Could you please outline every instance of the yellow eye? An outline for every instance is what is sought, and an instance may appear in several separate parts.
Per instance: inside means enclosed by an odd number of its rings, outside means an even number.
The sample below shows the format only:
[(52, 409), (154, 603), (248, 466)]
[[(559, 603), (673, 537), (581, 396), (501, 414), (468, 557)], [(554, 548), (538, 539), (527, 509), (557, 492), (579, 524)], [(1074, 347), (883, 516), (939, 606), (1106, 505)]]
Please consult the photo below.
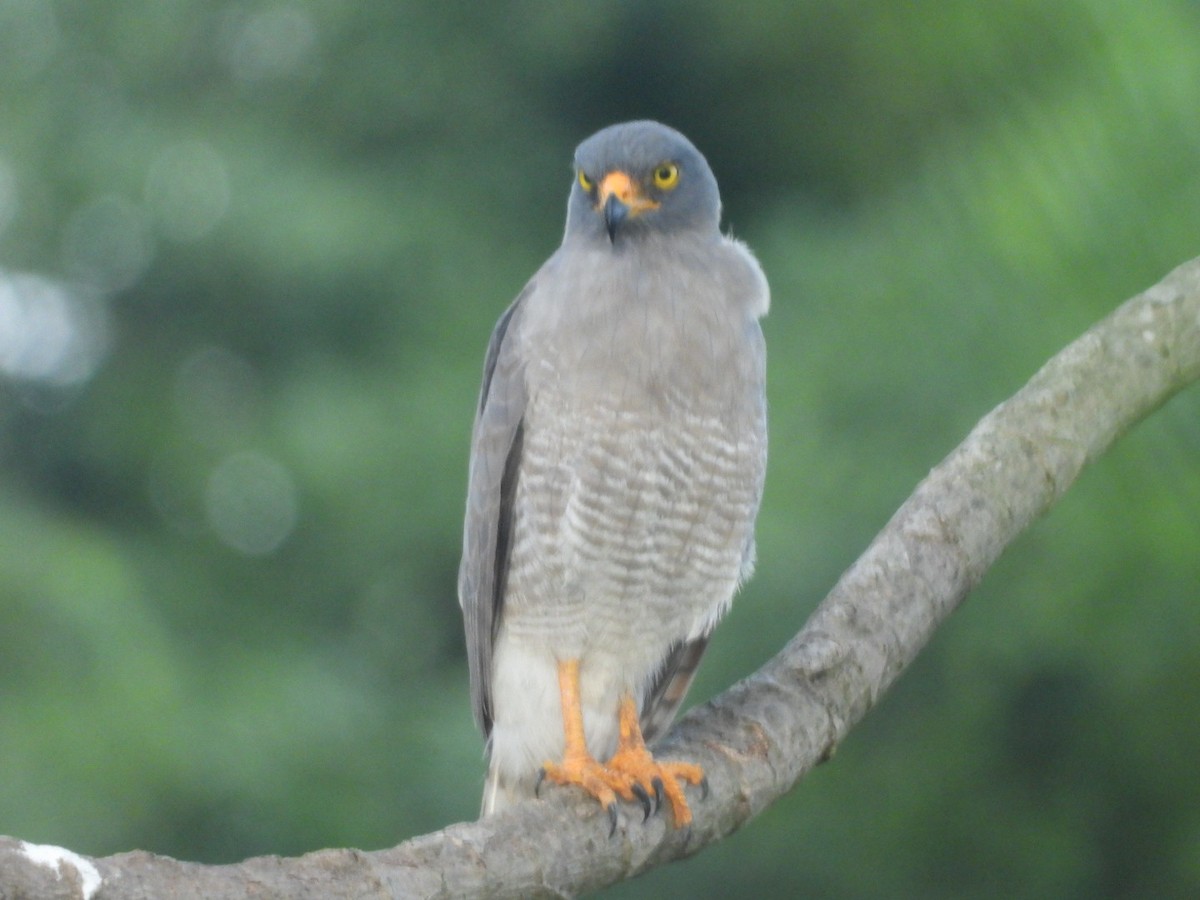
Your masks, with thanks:
[(594, 189), (595, 185), (594, 181), (581, 169), (578, 172), (578, 182), (583, 190), (590, 193)]
[(677, 165), (673, 163), (662, 163), (653, 171), (653, 179), (655, 186), (661, 190), (670, 190), (677, 186), (679, 178), (679, 170)]

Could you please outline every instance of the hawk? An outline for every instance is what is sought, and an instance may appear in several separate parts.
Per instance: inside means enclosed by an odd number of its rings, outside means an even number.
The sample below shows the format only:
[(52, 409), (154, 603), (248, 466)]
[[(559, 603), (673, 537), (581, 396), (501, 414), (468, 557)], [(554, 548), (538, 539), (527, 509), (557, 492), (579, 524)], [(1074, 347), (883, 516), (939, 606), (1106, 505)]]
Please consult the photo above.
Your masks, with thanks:
[(765, 347), (759, 320), (768, 310), (769, 290), (761, 268), (745, 245), (721, 233), (718, 185), (704, 157), (681, 133), (654, 121), (636, 121), (607, 127), (578, 145), (563, 241), (498, 320), (488, 346), (472, 437), (459, 597), (464, 617), (474, 713), (487, 741), (488, 767), (482, 812), (486, 815), (535, 792), (542, 781), (579, 786), (598, 800), (616, 827), (616, 799), (668, 805), (677, 828), (692, 820), (683, 786), (704, 783), (698, 765), (655, 759), (647, 746), (666, 730), (686, 693), (711, 634), (755, 564), (754, 528), (766, 467)]

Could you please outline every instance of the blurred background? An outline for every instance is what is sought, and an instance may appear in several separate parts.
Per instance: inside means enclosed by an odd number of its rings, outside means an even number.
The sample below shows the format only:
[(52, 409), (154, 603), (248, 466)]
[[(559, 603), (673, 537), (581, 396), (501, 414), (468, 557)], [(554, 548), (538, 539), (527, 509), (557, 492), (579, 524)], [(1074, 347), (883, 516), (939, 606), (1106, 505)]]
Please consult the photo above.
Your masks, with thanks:
[[(1190, 0), (897, 4), (889, 0), (533, 3), (0, 0), (0, 832), (96, 855), (137, 848), (208, 863), (346, 845), (376, 849), (475, 815), (483, 780), (482, 741), (473, 728), (455, 584), (469, 433), (484, 350), (493, 322), (560, 238), (574, 144), (611, 121), (652, 116), (684, 130), (708, 156), (724, 190), (726, 226), (755, 249), (774, 287), (769, 340), (772, 455), (760, 526), (759, 570), (712, 644), (691, 699), (709, 698), (776, 652), (929, 468), (1051, 355), (1118, 304), (1200, 252), (1200, 5)], [(1013, 547), (834, 759), (741, 833), (693, 859), (609, 891), (611, 897), (1200, 897), (1200, 393), (1191, 389), (1134, 431)]]

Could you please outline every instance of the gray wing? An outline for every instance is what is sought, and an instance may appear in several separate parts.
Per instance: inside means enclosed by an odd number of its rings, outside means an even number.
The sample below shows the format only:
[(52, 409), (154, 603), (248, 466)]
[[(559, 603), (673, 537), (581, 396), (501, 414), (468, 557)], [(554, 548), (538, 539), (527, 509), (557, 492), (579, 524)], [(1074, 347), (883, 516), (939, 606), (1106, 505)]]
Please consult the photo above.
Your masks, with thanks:
[(512, 504), (517, 482), (522, 442), (522, 423), (526, 405), (525, 384), (513, 326), (520, 316), (520, 305), (534, 285), (531, 281), (496, 323), (486, 354), (482, 384), (472, 437), (462, 555), (458, 581), (459, 601), (463, 612), (470, 676), (472, 701), (477, 725), (488, 736), (492, 723), (491, 676), (493, 647), (503, 605), (504, 584), (510, 550)]

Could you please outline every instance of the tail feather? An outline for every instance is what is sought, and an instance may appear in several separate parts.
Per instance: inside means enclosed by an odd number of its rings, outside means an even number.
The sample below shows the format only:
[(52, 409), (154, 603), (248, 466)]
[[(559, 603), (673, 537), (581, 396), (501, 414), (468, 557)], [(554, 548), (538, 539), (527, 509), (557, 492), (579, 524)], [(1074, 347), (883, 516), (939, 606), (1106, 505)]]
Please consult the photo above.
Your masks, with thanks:
[(668, 730), (691, 685), (702, 657), (709, 641), (709, 634), (690, 641), (677, 644), (672, 647), (656, 677), (643, 698), (640, 723), (645, 741), (651, 745)]
[(501, 776), (494, 763), (489, 765), (485, 782), (481, 807), (481, 816), (487, 816), (500, 811), (520, 801), (534, 796), (534, 782), (515, 781)]

